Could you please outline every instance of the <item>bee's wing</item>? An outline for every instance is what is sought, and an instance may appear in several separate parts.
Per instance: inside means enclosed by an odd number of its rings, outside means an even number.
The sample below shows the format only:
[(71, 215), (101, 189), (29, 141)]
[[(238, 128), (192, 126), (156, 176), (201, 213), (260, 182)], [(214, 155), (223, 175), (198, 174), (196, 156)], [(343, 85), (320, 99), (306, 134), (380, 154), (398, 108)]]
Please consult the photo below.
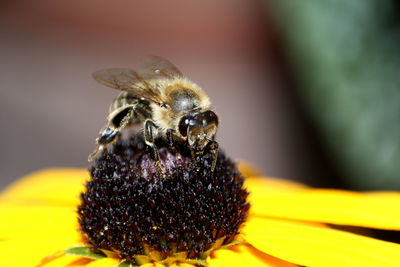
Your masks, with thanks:
[(144, 77), (149, 78), (158, 78), (167, 77), (165, 78), (181, 77), (183, 76), (181, 72), (177, 67), (167, 60), (161, 57), (157, 56), (150, 56), (143, 58), (141, 62), (140, 63), (141, 70), (143, 73)]
[(125, 68), (114, 68), (110, 69), (106, 69), (97, 71), (93, 74), (94, 79), (101, 84), (113, 88), (120, 90), (127, 91), (137, 98), (143, 98), (161, 105), (163, 102), (160, 96), (160, 92), (157, 88), (153, 88), (143, 77), (133, 70)]

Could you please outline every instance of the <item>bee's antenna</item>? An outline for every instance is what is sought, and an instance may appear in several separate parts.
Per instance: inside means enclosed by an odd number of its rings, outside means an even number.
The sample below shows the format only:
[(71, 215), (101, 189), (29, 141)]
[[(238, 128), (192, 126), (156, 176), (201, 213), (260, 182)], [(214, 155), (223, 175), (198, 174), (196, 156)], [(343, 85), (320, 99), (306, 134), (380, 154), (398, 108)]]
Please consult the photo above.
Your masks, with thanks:
[(104, 146), (102, 145), (97, 145), (95, 149), (88, 157), (88, 162), (92, 162), (95, 157), (102, 151), (104, 150)]

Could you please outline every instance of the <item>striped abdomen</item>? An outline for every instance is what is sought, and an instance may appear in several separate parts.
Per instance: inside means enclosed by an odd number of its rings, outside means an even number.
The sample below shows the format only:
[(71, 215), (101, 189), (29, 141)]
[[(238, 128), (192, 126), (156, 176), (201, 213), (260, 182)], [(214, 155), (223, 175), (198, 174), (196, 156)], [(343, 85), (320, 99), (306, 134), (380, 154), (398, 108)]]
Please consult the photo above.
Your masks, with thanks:
[(146, 118), (151, 118), (152, 112), (148, 101), (139, 99), (134, 97), (133, 95), (128, 92), (123, 91), (113, 101), (109, 108), (109, 116), (108, 114), (109, 127), (119, 128), (123, 118), (132, 110), (133, 114), (128, 124), (137, 124), (143, 122)]

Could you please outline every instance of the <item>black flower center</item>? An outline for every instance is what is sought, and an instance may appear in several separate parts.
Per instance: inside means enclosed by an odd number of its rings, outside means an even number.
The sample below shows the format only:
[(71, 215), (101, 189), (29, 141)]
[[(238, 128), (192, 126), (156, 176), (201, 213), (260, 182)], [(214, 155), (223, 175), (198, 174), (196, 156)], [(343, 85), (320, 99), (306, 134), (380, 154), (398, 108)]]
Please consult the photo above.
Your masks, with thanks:
[(184, 145), (179, 145), (171, 150), (162, 140), (158, 140), (162, 173), (151, 158), (142, 139), (137, 136), (125, 141), (119, 141), (108, 150), (103, 152), (90, 169), (91, 179), (86, 185), (86, 191), (81, 194), (81, 204), (78, 209), (80, 225), (90, 244), (97, 248), (111, 251), (130, 262), (139, 263), (141, 255), (156, 254), (161, 260), (184, 253), (186, 259), (202, 259), (205, 253), (222, 245), (231, 243), (239, 232), (239, 228), (246, 218), (249, 205), (246, 201), (248, 193), (243, 187), (243, 178), (233, 162), (222, 152), (219, 153), (215, 170), (211, 171), (213, 155), (207, 152), (193, 160)]

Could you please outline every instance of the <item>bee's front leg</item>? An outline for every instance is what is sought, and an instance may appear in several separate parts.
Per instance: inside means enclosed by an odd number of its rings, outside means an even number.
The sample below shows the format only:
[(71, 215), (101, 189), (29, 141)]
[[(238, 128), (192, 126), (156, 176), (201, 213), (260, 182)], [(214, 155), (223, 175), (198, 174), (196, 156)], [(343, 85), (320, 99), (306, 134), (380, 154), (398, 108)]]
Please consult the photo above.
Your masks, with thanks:
[(157, 168), (161, 174), (162, 170), (161, 166), (159, 153), (154, 141), (154, 131), (157, 127), (153, 121), (149, 119), (145, 121), (144, 132), (144, 139), (147, 146), (149, 147), (150, 151), (151, 158), (155, 161)]
[(174, 129), (169, 129), (166, 131), (166, 135), (169, 148), (174, 155), (178, 158), (180, 158), (181, 157), (179, 152), (178, 151), (175, 146), (175, 143), (174, 136), (176, 132)]
[(168, 129), (166, 132), (167, 140), (168, 144), (171, 149), (174, 149), (174, 139), (173, 135), (175, 134), (175, 130), (171, 129)]
[(219, 143), (214, 140), (210, 140), (209, 143), (209, 147), (211, 154), (212, 152), (213, 158), (213, 159), (211, 171), (213, 172), (215, 169), (218, 157)]

